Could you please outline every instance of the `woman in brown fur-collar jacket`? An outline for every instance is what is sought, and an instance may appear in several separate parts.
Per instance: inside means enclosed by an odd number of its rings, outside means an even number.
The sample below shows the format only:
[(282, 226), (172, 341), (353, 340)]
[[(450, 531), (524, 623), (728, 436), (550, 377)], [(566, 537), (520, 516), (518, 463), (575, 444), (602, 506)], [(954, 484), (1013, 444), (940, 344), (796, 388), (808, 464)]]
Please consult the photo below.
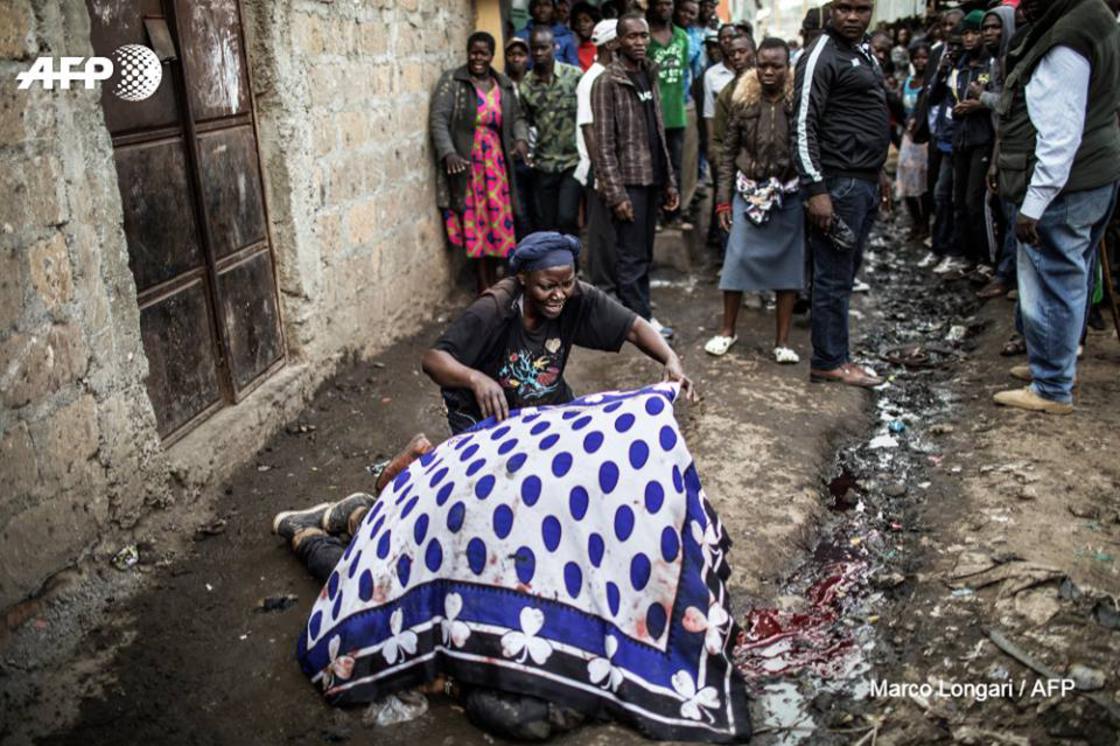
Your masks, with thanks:
[(717, 155), (718, 177), (717, 212), (723, 229), (731, 231), (719, 285), (724, 295), (724, 316), (721, 331), (704, 348), (709, 354), (722, 355), (737, 341), (735, 326), (744, 291), (777, 291), (777, 325), (774, 357), (778, 363), (789, 364), (800, 362), (797, 353), (789, 347), (788, 339), (797, 292), (804, 287), (804, 219), (791, 147), (793, 74), (789, 66), (789, 50), (784, 41), (766, 38), (758, 47), (756, 68), (740, 76), (733, 93), (730, 118), (723, 139), (723, 148)]

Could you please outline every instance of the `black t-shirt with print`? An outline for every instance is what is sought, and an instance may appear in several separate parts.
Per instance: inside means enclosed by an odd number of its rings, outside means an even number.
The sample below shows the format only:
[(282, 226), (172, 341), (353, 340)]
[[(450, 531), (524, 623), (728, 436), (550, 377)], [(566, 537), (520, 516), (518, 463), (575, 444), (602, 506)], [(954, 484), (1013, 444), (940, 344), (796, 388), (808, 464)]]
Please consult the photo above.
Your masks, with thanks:
[(655, 185), (660, 186), (665, 184), (668, 168), (661, 145), (657, 118), (659, 114), (654, 102), (650, 77), (644, 68), (634, 71), (629, 71), (628, 75), (635, 86), (645, 115), (648, 141), (652, 157), (652, 162)]
[[(573, 395), (563, 376), (572, 345), (593, 349), (617, 352), (625, 341), (636, 315), (593, 286), (580, 282), (557, 319), (544, 319), (534, 331), (526, 330), (522, 321), (520, 302), (523, 291), (516, 278), (506, 278), (478, 298), (456, 319), (435, 344), (435, 348), (449, 353), (460, 363), (484, 373), (503, 386), (510, 409), (561, 403), (572, 400)], [(472, 421), (481, 420), (481, 412), (470, 389), (443, 389), (443, 393), (450, 412), (469, 416)]]

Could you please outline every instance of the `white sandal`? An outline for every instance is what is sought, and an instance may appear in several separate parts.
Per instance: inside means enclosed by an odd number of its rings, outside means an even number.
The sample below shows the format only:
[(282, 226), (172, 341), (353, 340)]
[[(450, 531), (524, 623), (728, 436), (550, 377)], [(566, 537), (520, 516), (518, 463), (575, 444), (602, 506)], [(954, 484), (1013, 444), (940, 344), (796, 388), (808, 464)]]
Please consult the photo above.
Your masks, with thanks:
[(774, 347), (773, 353), (775, 361), (780, 364), (796, 364), (800, 362), (800, 358), (796, 352), (792, 349), (784, 346)]
[(738, 339), (736, 335), (731, 337), (720, 335), (716, 335), (707, 342), (704, 348), (705, 352), (714, 356), (723, 356)]

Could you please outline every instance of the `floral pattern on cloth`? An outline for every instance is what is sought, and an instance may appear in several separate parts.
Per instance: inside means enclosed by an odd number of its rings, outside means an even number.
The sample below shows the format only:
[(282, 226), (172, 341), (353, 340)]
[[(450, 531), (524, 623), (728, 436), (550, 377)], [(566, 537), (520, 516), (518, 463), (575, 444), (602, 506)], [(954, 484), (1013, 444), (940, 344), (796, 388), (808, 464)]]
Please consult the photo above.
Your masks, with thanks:
[(747, 218), (755, 225), (762, 225), (767, 222), (771, 209), (782, 207), (784, 195), (797, 193), (799, 189), (799, 183), (796, 177), (784, 183), (776, 177), (771, 177), (764, 181), (758, 181), (747, 178), (741, 171), (737, 171), (736, 182), (736, 189), (747, 205), (745, 213)]
[(521, 400), (536, 403), (540, 400), (553, 395), (558, 388), (563, 355), (560, 338), (547, 340), (543, 353), (535, 356), (532, 351), (523, 349), (511, 352), (507, 360), (498, 373), (498, 382), (504, 388), (513, 390)]
[(302, 669), (333, 705), (359, 705), (446, 675), (464, 683), (534, 696), (596, 716), (611, 716), (656, 740), (743, 742), (751, 735), (745, 684), (729, 658), (740, 631), (732, 619), (726, 587), (730, 543), (704, 491), (672, 410), (680, 387), (667, 383), (635, 391), (594, 394), (560, 405), (522, 408), (500, 424), (489, 418), (417, 460), (388, 485), (368, 513), (316, 601), (297, 647)]
[(502, 118), (500, 86), (494, 85), (488, 93), (476, 88), (478, 103), (474, 138), (468, 170), (468, 184), (462, 215), (450, 210), (444, 210), (445, 225), (449, 241), (454, 246), (465, 249), (467, 256), (473, 259), (485, 257), (507, 258), (516, 245), (509, 176), (501, 138)]

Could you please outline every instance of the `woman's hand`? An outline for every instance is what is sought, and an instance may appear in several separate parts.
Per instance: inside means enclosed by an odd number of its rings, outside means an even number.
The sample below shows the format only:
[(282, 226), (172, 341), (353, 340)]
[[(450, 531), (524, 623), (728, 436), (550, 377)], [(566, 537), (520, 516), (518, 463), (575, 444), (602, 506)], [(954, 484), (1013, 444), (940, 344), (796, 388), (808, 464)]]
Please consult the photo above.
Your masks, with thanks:
[(449, 155), (444, 159), (444, 163), (446, 171), (449, 175), (453, 175), (461, 173), (467, 170), (469, 163), (466, 159), (454, 153)]
[(732, 227), (733, 219), (731, 204), (719, 204), (716, 209), (719, 226), (725, 233), (730, 233)]
[(470, 380), (470, 387), (482, 414), (483, 418), (495, 417), (498, 422), (504, 421), (509, 415), (508, 403), (506, 399), (504, 389), (494, 380), (485, 374), (474, 370)]
[(517, 140), (514, 145), (514, 154), (524, 164), (531, 166), (530, 152), (528, 143), (524, 140)]
[(674, 353), (666, 363), (664, 369), (664, 376), (663, 380), (680, 383), (682, 392), (689, 403), (694, 403), (698, 400), (693, 383), (685, 374), (679, 357)]

